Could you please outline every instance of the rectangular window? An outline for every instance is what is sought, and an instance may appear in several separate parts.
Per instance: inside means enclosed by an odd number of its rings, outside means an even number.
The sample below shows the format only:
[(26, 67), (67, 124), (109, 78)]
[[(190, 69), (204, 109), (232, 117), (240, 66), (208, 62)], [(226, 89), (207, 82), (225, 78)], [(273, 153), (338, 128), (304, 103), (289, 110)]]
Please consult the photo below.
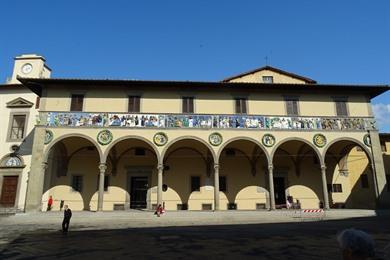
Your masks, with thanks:
[(76, 191), (80, 192), (82, 191), (83, 183), (83, 176), (77, 175), (73, 175), (72, 178), (72, 183), (71, 185), (73, 190)]
[(182, 100), (182, 112), (185, 113), (194, 113), (194, 98), (192, 97), (183, 97)]
[(128, 111), (128, 112), (132, 112), (139, 113), (140, 111), (140, 96), (129, 96)]
[[(111, 176), (105, 175), (104, 180), (104, 191), (108, 191), (109, 181), (110, 180), (109, 177)], [(100, 175), (98, 175), (97, 182), (97, 189), (95, 190), (99, 190), (99, 187)]]
[(219, 176), (219, 190), (223, 192), (226, 192), (227, 190), (226, 176)]
[(12, 140), (19, 140), (24, 138), (25, 124), (26, 119), (26, 115), (13, 115), (11, 129), (9, 139)]
[(363, 174), (360, 176), (361, 188), (369, 188), (368, 174), (367, 176), (367, 174)]
[(273, 83), (273, 76), (262, 76), (263, 83)]
[(334, 184), (332, 185), (333, 189), (332, 191), (335, 193), (342, 193), (342, 184)]
[(298, 107), (298, 98), (285, 98), (286, 105), (287, 115), (292, 116), (297, 116), (299, 114)]
[(238, 114), (246, 114), (247, 112), (247, 99), (245, 98), (236, 98), (235, 101), (235, 113)]
[(191, 192), (196, 191), (200, 191), (200, 176), (191, 176)]
[(35, 105), (35, 109), (39, 109), (40, 105), (40, 97), (38, 96), (37, 95)]
[(83, 105), (84, 95), (80, 94), (73, 94), (71, 97), (71, 106), (70, 111), (82, 111), (83, 109)]
[(347, 100), (345, 99), (335, 99), (336, 111), (337, 116), (343, 116), (341, 117), (348, 116), (347, 104)]

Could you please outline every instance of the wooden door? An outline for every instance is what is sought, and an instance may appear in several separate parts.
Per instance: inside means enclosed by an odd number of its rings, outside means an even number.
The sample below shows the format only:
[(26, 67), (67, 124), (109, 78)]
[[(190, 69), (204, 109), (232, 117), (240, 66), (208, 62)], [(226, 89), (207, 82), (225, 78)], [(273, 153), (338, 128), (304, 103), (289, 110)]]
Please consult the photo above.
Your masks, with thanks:
[(4, 176), (3, 178), (2, 193), (1, 191), (0, 205), (3, 206), (10, 207), (14, 207), (15, 203), (16, 196), (18, 183), (18, 176)]
[(138, 209), (142, 209), (146, 208), (147, 204), (146, 200), (147, 200), (148, 181), (148, 177), (132, 177), (131, 180), (131, 193), (130, 204), (130, 208)]

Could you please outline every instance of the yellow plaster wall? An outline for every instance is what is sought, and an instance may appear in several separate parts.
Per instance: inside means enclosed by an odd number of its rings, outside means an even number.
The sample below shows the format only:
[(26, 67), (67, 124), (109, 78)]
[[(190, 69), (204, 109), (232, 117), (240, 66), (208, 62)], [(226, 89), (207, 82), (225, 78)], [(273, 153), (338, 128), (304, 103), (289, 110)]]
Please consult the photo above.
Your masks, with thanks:
[(265, 76), (273, 76), (273, 79), (274, 83), (287, 83), (300, 84), (304, 84), (306, 83), (302, 80), (298, 79), (282, 74), (269, 70), (263, 70), (250, 74), (237, 78), (231, 80), (228, 82), (237, 82), (258, 83), (263, 83), (263, 81), (262, 77)]
[[(258, 93), (254, 92), (250, 93), (240, 92), (218, 91), (212, 92), (206, 91), (177, 93), (175, 90), (157, 90), (153, 91), (147, 90), (140, 90), (133, 93), (141, 96), (141, 113), (182, 113), (182, 108), (181, 97), (186, 95), (195, 97), (194, 104), (194, 112), (201, 114), (235, 114), (235, 108), (234, 97), (247, 97), (248, 101), (247, 109), (249, 114), (266, 115), (287, 115), (284, 98), (287, 93)], [(42, 97), (42, 111), (70, 111), (71, 94), (85, 93), (83, 112), (127, 112), (128, 108), (128, 95), (133, 94), (122, 87), (110, 87), (110, 98), (107, 98), (107, 93), (104, 89), (89, 87), (82, 88), (75, 90), (70, 90), (60, 86), (53, 89), (47, 89), (47, 97)], [(335, 104), (332, 97), (333, 93), (326, 95), (316, 95), (309, 93), (290, 94), (299, 98), (299, 107), (300, 115), (305, 116), (336, 116), (336, 111)], [(371, 116), (369, 109), (369, 104), (364, 96), (358, 96), (354, 95), (349, 97), (348, 102), (348, 109), (351, 116)], [(316, 107), (315, 111), (312, 107)]]

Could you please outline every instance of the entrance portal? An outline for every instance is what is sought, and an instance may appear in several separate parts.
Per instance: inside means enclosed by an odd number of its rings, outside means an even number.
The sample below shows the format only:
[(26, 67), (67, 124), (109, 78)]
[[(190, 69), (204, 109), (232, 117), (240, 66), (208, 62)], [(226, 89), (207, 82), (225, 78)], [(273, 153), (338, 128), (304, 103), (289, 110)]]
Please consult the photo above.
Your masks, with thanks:
[(18, 176), (4, 176), (3, 179), (2, 191), (1, 193), (0, 204), (1, 206), (10, 207), (14, 207), (15, 203), (18, 181)]
[(131, 177), (131, 183), (130, 187), (131, 187), (130, 208), (135, 209), (145, 209), (147, 206), (147, 199), (148, 181), (148, 177)]
[(277, 205), (281, 205), (286, 204), (285, 184), (285, 178), (283, 177), (274, 177), (274, 186), (275, 200), (275, 204)]

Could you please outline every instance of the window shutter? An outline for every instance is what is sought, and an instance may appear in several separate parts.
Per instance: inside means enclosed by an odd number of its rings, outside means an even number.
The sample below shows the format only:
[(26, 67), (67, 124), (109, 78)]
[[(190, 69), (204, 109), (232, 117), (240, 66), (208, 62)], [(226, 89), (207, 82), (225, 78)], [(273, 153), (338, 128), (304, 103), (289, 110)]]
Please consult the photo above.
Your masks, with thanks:
[(344, 101), (338, 100), (340, 101), (336, 101), (336, 110), (337, 116), (347, 116), (348, 114), (347, 112), (346, 101)]
[(293, 110), (292, 110), (294, 115), (298, 115), (298, 104), (297, 100), (292, 100), (292, 104)]
[(286, 103), (287, 115), (293, 116), (298, 115), (298, 100), (296, 99), (286, 99), (285, 101)]
[(341, 101), (341, 106), (342, 110), (340, 111), (342, 111), (342, 115), (347, 116), (348, 115), (347, 110), (346, 103), (344, 100), (342, 103)]
[(134, 108), (134, 100), (133, 96), (129, 96), (128, 111), (129, 112), (133, 112)]
[(134, 112), (140, 112), (140, 98), (139, 96), (135, 96), (134, 99)]
[(36, 98), (35, 109), (39, 109), (40, 105), (40, 98), (38, 95)]
[(235, 101), (235, 110), (237, 114), (243, 114), (247, 113), (246, 100), (245, 98), (236, 98)]
[(240, 99), (235, 99), (235, 112), (237, 113), (241, 113)]
[(241, 113), (247, 114), (245, 113), (247, 113), (246, 100), (247, 99), (241, 99)]
[(292, 115), (293, 113), (293, 105), (291, 100), (286, 100), (287, 114), (288, 115)]
[(129, 96), (128, 112), (138, 112), (136, 113), (140, 112), (140, 96)]
[(182, 109), (183, 113), (193, 113), (194, 111), (194, 106), (193, 101), (194, 103), (194, 98), (192, 97), (183, 97), (182, 100)]
[(191, 97), (189, 98), (188, 99), (188, 113), (194, 113), (194, 102), (193, 104), (194, 99)]
[(71, 109), (69, 110), (74, 111), (82, 111), (83, 107), (83, 101), (84, 95), (72, 95), (71, 100)]
[(188, 113), (187, 100), (184, 96), (182, 99), (182, 109), (183, 113)]

